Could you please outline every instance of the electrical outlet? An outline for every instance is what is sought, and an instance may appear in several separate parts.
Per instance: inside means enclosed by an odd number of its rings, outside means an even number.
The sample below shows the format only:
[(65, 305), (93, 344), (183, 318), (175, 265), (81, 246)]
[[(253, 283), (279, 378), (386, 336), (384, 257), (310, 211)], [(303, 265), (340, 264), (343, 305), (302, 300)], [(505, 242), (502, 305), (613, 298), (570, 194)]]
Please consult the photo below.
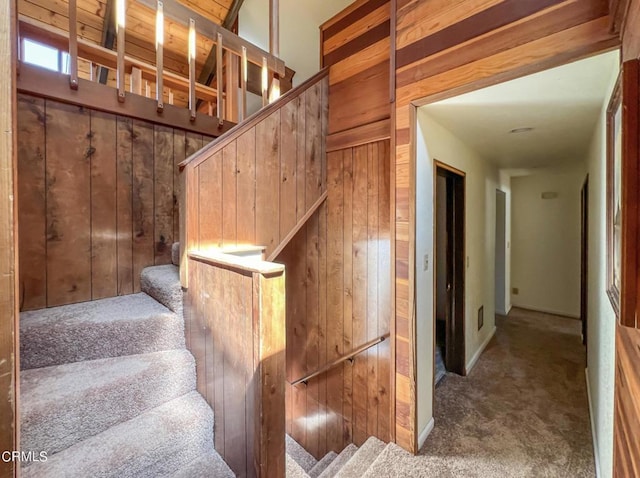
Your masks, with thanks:
[(423, 258), (423, 269), (424, 271), (428, 271), (429, 263), (429, 255), (427, 254), (425, 254)]
[(484, 321), (483, 312), (483, 306), (481, 306), (478, 311), (478, 330), (480, 330), (483, 326)]
[(512, 290), (512, 294), (517, 295), (519, 294), (519, 288), (513, 287)]

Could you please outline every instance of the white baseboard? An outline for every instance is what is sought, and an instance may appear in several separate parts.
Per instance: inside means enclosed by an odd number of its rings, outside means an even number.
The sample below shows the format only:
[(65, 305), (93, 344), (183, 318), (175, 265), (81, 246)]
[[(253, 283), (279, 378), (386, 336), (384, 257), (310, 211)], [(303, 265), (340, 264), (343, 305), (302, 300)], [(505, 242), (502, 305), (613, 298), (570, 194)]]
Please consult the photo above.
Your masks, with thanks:
[(433, 418), (432, 416), (430, 420), (426, 426), (419, 435), (418, 440), (418, 449), (421, 449), (430, 433), (434, 428), (435, 423)]
[(512, 306), (514, 307), (532, 311), (565, 317), (573, 319), (580, 319), (580, 314), (567, 313), (566, 311), (562, 311), (531, 306), (523, 304), (519, 304), (513, 303)]
[(490, 341), (496, 333), (496, 327), (494, 326), (491, 332), (475, 353), (466, 366), (466, 373), (468, 374), (476, 364), (482, 353), (487, 346)]
[(594, 417), (590, 388), (589, 379), (588, 368), (585, 368), (586, 383), (587, 389), (588, 400), (590, 420), (591, 426), (593, 447), (595, 463), (596, 478), (601, 478), (599, 459), (599, 455)]

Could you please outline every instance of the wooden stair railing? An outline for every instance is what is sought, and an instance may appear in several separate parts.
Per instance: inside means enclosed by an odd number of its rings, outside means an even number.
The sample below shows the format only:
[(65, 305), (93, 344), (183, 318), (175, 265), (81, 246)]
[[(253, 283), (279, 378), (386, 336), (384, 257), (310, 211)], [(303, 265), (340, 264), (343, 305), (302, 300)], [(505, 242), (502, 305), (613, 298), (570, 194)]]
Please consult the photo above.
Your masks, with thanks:
[(346, 354), (330, 362), (310, 373), (302, 377), (291, 382), (291, 385), (295, 386), (301, 384), (307, 384), (312, 379), (328, 371), (346, 361), (353, 361), (354, 357), (384, 341), (389, 338), (390, 334), (388, 333), (368, 342)]

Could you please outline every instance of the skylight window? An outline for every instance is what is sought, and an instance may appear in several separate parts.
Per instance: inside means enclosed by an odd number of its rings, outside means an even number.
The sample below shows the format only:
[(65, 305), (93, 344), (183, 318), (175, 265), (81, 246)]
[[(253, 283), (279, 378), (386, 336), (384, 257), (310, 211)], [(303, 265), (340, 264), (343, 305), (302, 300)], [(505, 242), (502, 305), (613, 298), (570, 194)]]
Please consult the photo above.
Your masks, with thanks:
[(67, 52), (63, 52), (56, 49), (26, 38), (23, 41), (23, 53), (22, 58), (24, 62), (58, 72), (66, 74), (69, 74), (69, 56)]

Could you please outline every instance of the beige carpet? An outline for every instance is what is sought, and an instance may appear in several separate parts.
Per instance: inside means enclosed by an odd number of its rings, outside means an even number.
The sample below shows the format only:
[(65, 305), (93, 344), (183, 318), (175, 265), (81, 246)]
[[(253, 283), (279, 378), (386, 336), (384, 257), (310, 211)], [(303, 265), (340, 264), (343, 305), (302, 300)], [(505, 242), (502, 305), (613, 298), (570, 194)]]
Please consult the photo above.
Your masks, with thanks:
[(448, 373), (436, 390), (435, 415), (435, 428), (416, 458), (394, 446), (388, 447), (364, 476), (370, 477), (594, 477), (595, 473), (584, 370), (585, 354), (580, 339), (580, 321), (514, 309), (508, 317), (497, 318), (497, 333), (467, 378)]

